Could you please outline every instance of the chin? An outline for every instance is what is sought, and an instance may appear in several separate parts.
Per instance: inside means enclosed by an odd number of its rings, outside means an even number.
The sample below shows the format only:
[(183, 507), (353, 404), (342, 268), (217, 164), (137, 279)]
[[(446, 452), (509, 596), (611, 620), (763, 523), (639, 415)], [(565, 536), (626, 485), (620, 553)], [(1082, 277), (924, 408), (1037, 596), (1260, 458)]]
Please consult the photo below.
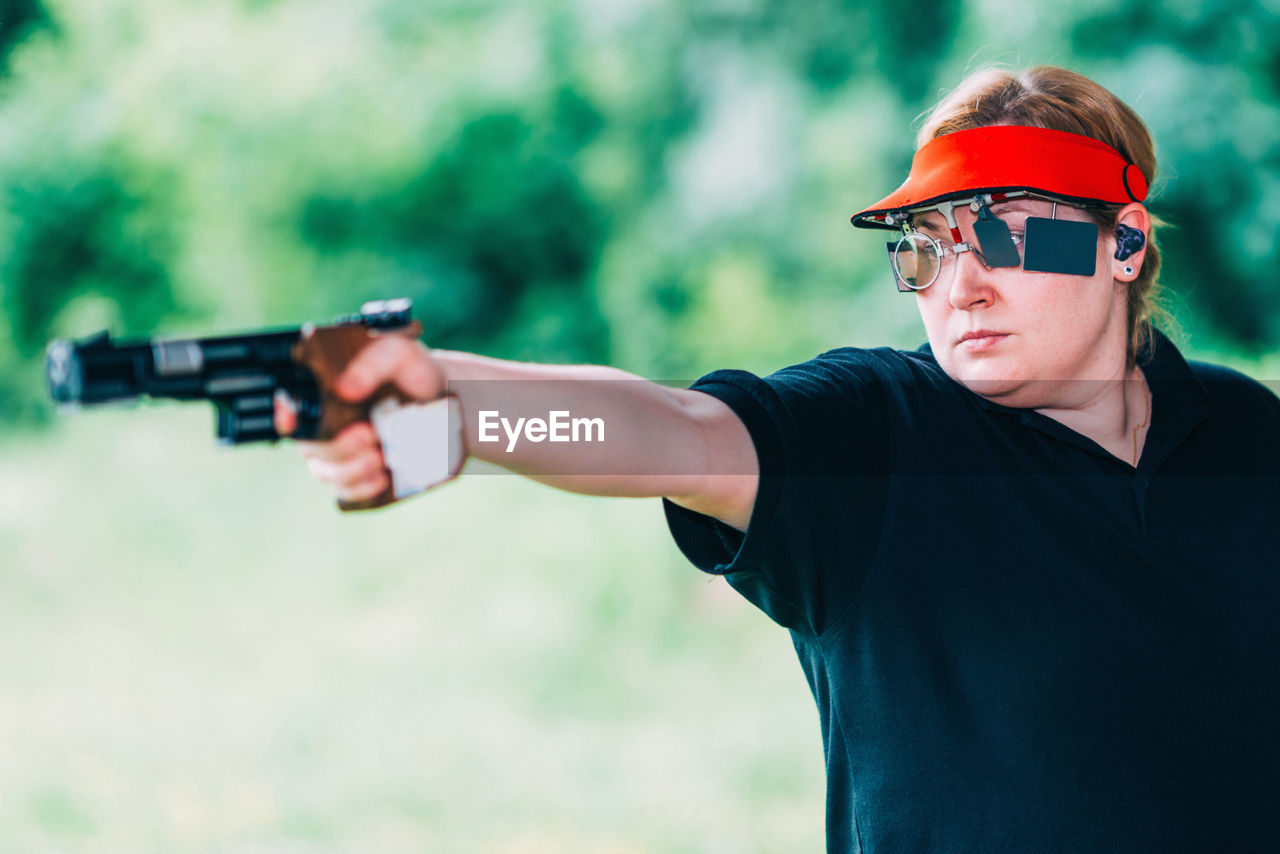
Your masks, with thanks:
[(1029, 408), (1034, 406), (1044, 390), (1043, 385), (1034, 380), (1028, 368), (1010, 360), (985, 359), (975, 360), (961, 359), (956, 363), (943, 366), (947, 373), (972, 392), (1002, 405), (1020, 408)]
[(1035, 394), (1028, 382), (1011, 379), (960, 379), (961, 384), (976, 394), (994, 402), (1017, 408), (1028, 408), (1034, 405)]
[(974, 392), (985, 397), (995, 397), (1012, 394), (1023, 384), (1013, 379), (1003, 379), (968, 377), (958, 379), (965, 387)]

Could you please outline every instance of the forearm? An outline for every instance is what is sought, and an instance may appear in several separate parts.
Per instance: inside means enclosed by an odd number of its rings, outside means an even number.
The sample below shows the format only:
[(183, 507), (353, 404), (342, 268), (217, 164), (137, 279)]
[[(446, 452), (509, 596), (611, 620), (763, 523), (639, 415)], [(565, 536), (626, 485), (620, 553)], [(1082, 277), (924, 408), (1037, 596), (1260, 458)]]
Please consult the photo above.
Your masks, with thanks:
[[(460, 352), (434, 351), (404, 337), (384, 336), (363, 348), (333, 381), (332, 392), (340, 400), (359, 404), (391, 385), (410, 400), (431, 401), (451, 392), (461, 404), (465, 450), (472, 456), (559, 488), (587, 494), (619, 496), (661, 496), (745, 530), (757, 489), (757, 462), (753, 442), (737, 415), (722, 401), (701, 392), (668, 388), (608, 367), (543, 365), (503, 361)], [(381, 497), (392, 484), (381, 437), (369, 422), (350, 423), (329, 441), (300, 443), (313, 475), (330, 485), (341, 502), (356, 503)], [(277, 400), (276, 430), (290, 436), (297, 422), (288, 405)]]
[(510, 362), (459, 352), (431, 351), (446, 377), (449, 391), (459, 396), (464, 417), (464, 439), (469, 454), (558, 488), (589, 494), (623, 496), (666, 496), (691, 505), (703, 504), (755, 477), (755, 453), (743, 427), (724, 404), (700, 392), (668, 388), (613, 368), (594, 366), (558, 366)]

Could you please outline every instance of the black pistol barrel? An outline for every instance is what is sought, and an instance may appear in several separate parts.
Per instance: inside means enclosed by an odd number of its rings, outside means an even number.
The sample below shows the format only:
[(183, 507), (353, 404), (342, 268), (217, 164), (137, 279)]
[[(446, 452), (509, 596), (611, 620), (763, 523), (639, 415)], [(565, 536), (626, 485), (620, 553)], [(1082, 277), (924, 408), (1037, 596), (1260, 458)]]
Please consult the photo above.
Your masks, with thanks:
[(51, 398), (57, 403), (89, 405), (144, 396), (185, 400), (210, 399), (253, 391), (271, 391), (275, 380), (294, 370), (289, 351), (300, 335), (297, 329), (248, 335), (201, 339), (113, 342), (105, 332), (79, 342), (63, 339), (51, 342), (46, 353), (46, 377)]
[[(222, 441), (234, 444), (278, 439), (273, 420), (274, 396), (278, 391), (287, 394), (298, 408), (298, 425), (293, 435), (297, 438), (314, 438), (318, 427), (321, 395), (314, 375), (293, 359), (294, 348), (304, 334), (301, 328), (193, 339), (151, 339), (116, 342), (105, 331), (80, 341), (61, 339), (50, 342), (46, 352), (46, 379), (51, 398), (60, 405), (91, 405), (146, 397), (212, 401), (217, 411), (217, 435)], [(397, 299), (366, 303), (359, 314), (340, 317), (334, 326), (360, 325), (372, 330), (393, 330), (413, 324), (410, 300)]]

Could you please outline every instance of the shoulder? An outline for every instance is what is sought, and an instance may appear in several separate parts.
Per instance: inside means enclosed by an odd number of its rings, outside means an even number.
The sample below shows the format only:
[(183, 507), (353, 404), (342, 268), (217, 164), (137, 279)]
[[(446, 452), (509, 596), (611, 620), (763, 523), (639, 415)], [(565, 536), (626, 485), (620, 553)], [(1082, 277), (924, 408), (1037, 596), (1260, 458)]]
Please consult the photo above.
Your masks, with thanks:
[(892, 384), (896, 386), (949, 386), (951, 382), (928, 350), (904, 351), (885, 347), (870, 349), (843, 347), (827, 351), (805, 362), (783, 368), (765, 378), (772, 383), (797, 384), (818, 384), (845, 389), (856, 389), (879, 384)]
[(907, 354), (888, 348), (867, 349), (844, 347), (827, 351), (808, 360), (781, 368), (769, 374), (761, 376), (739, 369), (716, 370), (701, 377), (693, 384), (694, 389), (718, 385), (725, 385), (745, 388), (765, 384), (776, 387), (789, 386), (855, 384), (878, 378), (904, 377), (903, 360)]
[(927, 348), (911, 351), (906, 351), (885, 347), (867, 349), (851, 347), (841, 347), (824, 352), (803, 365), (828, 366), (832, 368), (853, 371), (888, 379), (915, 379), (922, 375), (941, 370)]
[(1214, 408), (1265, 414), (1280, 418), (1280, 399), (1277, 395), (1277, 383), (1264, 384), (1235, 369), (1207, 362), (1188, 361), (1188, 366), (1195, 377), (1204, 387)]
[(700, 379), (692, 387), (720, 396), (744, 393), (767, 404), (842, 406), (868, 404), (917, 406), (923, 401), (956, 395), (959, 388), (942, 370), (927, 349), (908, 352), (885, 347), (871, 349), (844, 347), (824, 352), (806, 361), (785, 367), (762, 377), (740, 370), (716, 370)]
[(888, 448), (893, 424), (899, 424), (926, 408), (933, 413), (939, 411), (939, 401), (956, 392), (944, 390), (950, 381), (927, 352), (900, 351), (889, 348), (866, 349), (848, 347), (835, 349), (761, 377), (742, 370), (720, 370), (702, 377), (691, 387), (719, 398), (733, 410), (751, 434), (764, 466), (785, 456), (791, 471), (833, 472), (854, 470), (866, 449)]
[(1142, 366), (1158, 395), (1166, 395), (1194, 410), (1201, 410), (1218, 425), (1243, 423), (1264, 428), (1263, 432), (1280, 438), (1280, 386), (1273, 382), (1264, 384), (1237, 370), (1218, 364), (1186, 359), (1166, 336), (1156, 332), (1154, 353)]

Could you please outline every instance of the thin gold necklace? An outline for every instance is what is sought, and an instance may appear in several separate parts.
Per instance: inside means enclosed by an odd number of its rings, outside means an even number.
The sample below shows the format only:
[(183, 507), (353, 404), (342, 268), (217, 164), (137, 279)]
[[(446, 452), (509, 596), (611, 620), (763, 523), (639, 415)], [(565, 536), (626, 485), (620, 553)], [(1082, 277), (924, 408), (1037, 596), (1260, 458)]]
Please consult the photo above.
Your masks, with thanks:
[(1132, 465), (1136, 470), (1139, 460), (1139, 435), (1142, 430), (1148, 426), (1151, 412), (1151, 399), (1146, 388), (1145, 382), (1143, 383), (1141, 389), (1145, 406), (1144, 420), (1133, 428), (1133, 461)]

